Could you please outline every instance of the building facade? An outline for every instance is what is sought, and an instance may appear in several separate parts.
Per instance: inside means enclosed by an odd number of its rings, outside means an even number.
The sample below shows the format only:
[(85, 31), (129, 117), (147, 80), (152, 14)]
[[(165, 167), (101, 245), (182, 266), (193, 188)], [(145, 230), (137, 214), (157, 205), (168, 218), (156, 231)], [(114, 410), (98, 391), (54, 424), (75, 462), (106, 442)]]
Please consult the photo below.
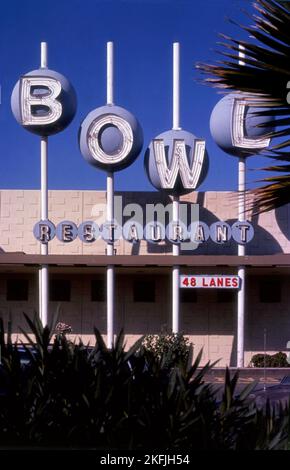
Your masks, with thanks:
[[(249, 365), (252, 355), (263, 351), (265, 338), (267, 354), (285, 350), (287, 342), (290, 338), (290, 206), (286, 207), (254, 217), (249, 211), (247, 218), (255, 229), (254, 238), (246, 246), (246, 255), (242, 261), (237, 256), (238, 244), (232, 240), (220, 246), (208, 240), (193, 251), (183, 251), (178, 258), (181, 274), (237, 274), (238, 266), (242, 263), (246, 268), (245, 365)], [(115, 333), (124, 328), (128, 347), (142, 335), (170, 331), (172, 325), (171, 288), (171, 271), (174, 263), (171, 243), (150, 244), (145, 239), (133, 244), (124, 240), (115, 242), (115, 254), (109, 261), (116, 266), (115, 314)], [(13, 328), (13, 339), (21, 339), (20, 327), (26, 328), (23, 312), (31, 315), (38, 310), (38, 273), (41, 262), (40, 244), (33, 235), (33, 227), (40, 219), (40, 193), (36, 190), (0, 190), (0, 314), (6, 323), (11, 317)], [(94, 344), (93, 326), (97, 327), (106, 337), (106, 244), (102, 239), (88, 245), (77, 238), (70, 243), (64, 243), (55, 238), (49, 244), (49, 252), (45, 261), (49, 267), (50, 289), (49, 315), (53, 314), (60, 305), (60, 320), (72, 326), (72, 338), (81, 337), (84, 343)], [(180, 289), (180, 329), (193, 343), (195, 355), (203, 347), (203, 362), (219, 360), (218, 366), (236, 366), (237, 308), (237, 291), (230, 289)], [(70, 220), (78, 225), (87, 220), (100, 221), (100, 207), (106, 206), (106, 193), (101, 191), (63, 191), (51, 190), (49, 194), (49, 218), (55, 225), (64, 220)], [(209, 225), (219, 220), (234, 223), (237, 218), (237, 195), (230, 192), (196, 192), (181, 197), (181, 201), (199, 204), (199, 219)], [(155, 192), (124, 192), (115, 194), (122, 197), (123, 205), (137, 203), (144, 207), (148, 204), (170, 203), (170, 198)]]

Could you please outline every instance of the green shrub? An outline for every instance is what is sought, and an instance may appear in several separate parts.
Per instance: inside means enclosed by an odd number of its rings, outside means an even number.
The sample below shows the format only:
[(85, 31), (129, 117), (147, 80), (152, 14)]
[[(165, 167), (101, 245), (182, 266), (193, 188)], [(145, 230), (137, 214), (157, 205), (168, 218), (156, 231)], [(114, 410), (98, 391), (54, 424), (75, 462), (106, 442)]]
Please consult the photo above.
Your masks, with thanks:
[(218, 401), (215, 388), (203, 379), (214, 364), (208, 364), (199, 368), (202, 352), (198, 354), (192, 366), (190, 355), (179, 355), (178, 361), (168, 369), (167, 353), (161, 352), (156, 354), (142, 346), (142, 339), (135, 343), (129, 351), (125, 351), (123, 331), (119, 334), (112, 349), (107, 348), (99, 331), (95, 329), (96, 345), (92, 351), (81, 343), (75, 344), (69, 342), (64, 335), (58, 335), (51, 344), (54, 327), (43, 327), (37, 315), (32, 322), (26, 315), (27, 321), (35, 340), (26, 335), (29, 346), (27, 350), (31, 357), (30, 364), (25, 367), (21, 366), (19, 351), (11, 341), (11, 328), (5, 341), (3, 323), (0, 319), (0, 343), (2, 355), (2, 364), (0, 368), (0, 447), (12, 446), (24, 448), (28, 446), (80, 448), (80, 447), (105, 450), (118, 449), (184, 451), (219, 449), (228, 450), (269, 449), (286, 449), (289, 423), (289, 409), (280, 407), (277, 412), (268, 405), (260, 411), (248, 398), (253, 385), (248, 386), (237, 396), (235, 391), (238, 378), (236, 373), (232, 379), (227, 369), (222, 399)]
[(189, 342), (188, 338), (184, 337), (184, 335), (180, 333), (161, 333), (157, 335), (146, 335), (142, 341), (142, 345), (145, 350), (153, 354), (159, 361), (163, 359), (163, 366), (169, 368), (174, 366), (174, 365), (187, 363), (192, 352), (192, 347)]
[(251, 364), (255, 367), (289, 367), (289, 365), (287, 361), (287, 356), (284, 352), (279, 352), (272, 355), (266, 354), (256, 354), (252, 357), (251, 362)]

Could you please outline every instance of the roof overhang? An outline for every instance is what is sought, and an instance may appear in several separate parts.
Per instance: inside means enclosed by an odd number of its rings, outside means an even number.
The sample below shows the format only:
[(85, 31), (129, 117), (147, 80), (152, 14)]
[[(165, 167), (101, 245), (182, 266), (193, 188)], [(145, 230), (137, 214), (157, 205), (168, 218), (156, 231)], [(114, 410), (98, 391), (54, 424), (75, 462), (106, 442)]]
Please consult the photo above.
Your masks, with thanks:
[(170, 267), (176, 265), (183, 267), (236, 267), (240, 266), (251, 267), (290, 267), (290, 254), (258, 255), (236, 256), (238, 255), (182, 255), (178, 256), (168, 255), (116, 255), (112, 256), (102, 255), (42, 255), (19, 253), (14, 253), (2, 253), (0, 256), (0, 266), (39, 266), (43, 265), (64, 267), (68, 266), (83, 267), (105, 267), (109, 265), (120, 267)]

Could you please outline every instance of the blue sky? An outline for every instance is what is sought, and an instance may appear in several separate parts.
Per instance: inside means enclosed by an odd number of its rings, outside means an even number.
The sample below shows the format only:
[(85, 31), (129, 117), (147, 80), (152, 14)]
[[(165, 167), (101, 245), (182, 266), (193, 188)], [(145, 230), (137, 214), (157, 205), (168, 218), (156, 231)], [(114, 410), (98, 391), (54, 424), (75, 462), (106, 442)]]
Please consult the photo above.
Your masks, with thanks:
[[(194, 67), (197, 62), (219, 60), (216, 51), (219, 31), (245, 38), (244, 33), (227, 21), (227, 16), (247, 24), (249, 20), (240, 9), (252, 11), (251, 0), (33, 0), (4, 0), (1, 5), (0, 30), (0, 79), (2, 94), (0, 110), (0, 151), (1, 159), (0, 188), (20, 188), (35, 189), (40, 187), (40, 172), (39, 137), (28, 132), (20, 127), (15, 120), (10, 109), (10, 94), (19, 76), (38, 67), (40, 59), (40, 41), (47, 41), (49, 49), (48, 64), (50, 68), (62, 73), (74, 84), (78, 98), (78, 109), (75, 119), (65, 131), (49, 138), (49, 189), (105, 189), (105, 173), (88, 165), (80, 154), (77, 139), (79, 125), (88, 112), (106, 103), (106, 41), (113, 40), (115, 44), (115, 103), (124, 107), (136, 115), (144, 131), (144, 148), (137, 161), (127, 169), (116, 173), (115, 186), (117, 190), (153, 190), (143, 170), (144, 152), (151, 139), (172, 127), (172, 42), (179, 41), (181, 45), (181, 127), (199, 137), (206, 139), (210, 162), (210, 171), (200, 190), (236, 190), (237, 180), (237, 160), (220, 151), (211, 138), (209, 130), (209, 119), (212, 108), (220, 97), (216, 91), (199, 83), (200, 76)], [(261, 159), (255, 158), (250, 161), (250, 167), (261, 166)], [(259, 176), (255, 173), (248, 176), (249, 182)]]

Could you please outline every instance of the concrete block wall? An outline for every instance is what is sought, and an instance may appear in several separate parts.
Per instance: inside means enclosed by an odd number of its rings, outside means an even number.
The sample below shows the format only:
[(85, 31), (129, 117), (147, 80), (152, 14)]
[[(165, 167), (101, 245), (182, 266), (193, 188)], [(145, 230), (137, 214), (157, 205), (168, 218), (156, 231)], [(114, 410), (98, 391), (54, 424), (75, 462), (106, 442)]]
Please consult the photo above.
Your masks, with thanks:
[[(40, 192), (35, 190), (0, 190), (0, 248), (5, 252), (19, 251), (27, 253), (40, 253), (40, 244), (35, 239), (32, 232), (36, 222), (40, 220)], [(78, 224), (86, 220), (95, 220), (100, 224), (105, 218), (106, 193), (102, 191), (94, 191), (50, 190), (49, 195), (49, 218), (55, 225), (63, 220), (70, 220)], [(247, 246), (247, 254), (272, 254), (281, 252), (290, 253), (290, 229), (288, 221), (290, 216), (290, 207), (286, 206), (278, 210), (263, 214), (258, 217), (252, 217), (250, 212), (248, 218), (255, 227), (255, 237)], [(219, 219), (232, 222), (237, 219), (237, 197), (235, 193), (227, 192), (207, 192), (205, 193), (194, 193), (181, 197), (182, 201), (186, 202), (198, 203), (200, 207), (200, 220), (210, 224)], [(83, 243), (78, 239), (66, 244), (55, 239), (49, 243), (49, 253), (54, 254), (104, 254), (106, 246), (102, 240), (89, 244)], [(116, 243), (117, 254), (147, 254), (162, 253), (167, 254), (173, 252), (170, 244), (162, 244), (159, 248), (144, 241), (136, 246), (121, 240)], [(155, 203), (162, 202), (166, 205), (170, 202), (170, 198), (161, 196), (156, 192), (115, 193), (123, 198), (123, 206), (135, 202), (145, 207), (146, 203)], [(235, 254), (238, 246), (232, 241), (224, 245), (219, 246), (209, 241), (193, 252), (197, 254)]]
[[(180, 316), (181, 330), (193, 345), (195, 355), (203, 348), (202, 363), (219, 360), (218, 366), (236, 366), (236, 303), (217, 303), (216, 290), (199, 291), (196, 303), (181, 303), (181, 312)], [(170, 331), (171, 315), (170, 275), (155, 275), (156, 298), (154, 303), (133, 302), (133, 282), (138, 275), (140, 279), (146, 279), (146, 275), (136, 274), (118, 275), (116, 281), (116, 305), (115, 332), (125, 329), (127, 349), (144, 334), (156, 334), (162, 331)], [(249, 364), (252, 356), (258, 352), (263, 352), (264, 344), (264, 329), (266, 329), (266, 352), (270, 354), (280, 351), (285, 351), (287, 341), (290, 340), (290, 280), (286, 277), (282, 277), (282, 303), (272, 304), (260, 303), (258, 295), (258, 278), (250, 276), (249, 281), (249, 292), (247, 296), (247, 314), (245, 324), (245, 365)], [(91, 279), (103, 279), (103, 274), (62, 274), (52, 273), (53, 278), (69, 279), (71, 283), (71, 302), (50, 302), (50, 315), (54, 313), (60, 304), (60, 313), (59, 320), (71, 325), (73, 329), (70, 339), (77, 340), (80, 336), (84, 343), (93, 345), (95, 341), (93, 331), (94, 326), (98, 328), (106, 340), (106, 302), (91, 302)], [(0, 315), (4, 320), (6, 328), (9, 317), (13, 322), (13, 340), (24, 339), (19, 328), (28, 329), (23, 315), (25, 311), (31, 318), (38, 307), (38, 296), (37, 271), (33, 273), (17, 274), (18, 278), (29, 278), (29, 298), (27, 302), (6, 301), (6, 279), (16, 277), (13, 273), (0, 273)]]
[[(181, 328), (193, 344), (196, 353), (203, 347), (203, 362), (221, 359), (219, 366), (236, 364), (236, 304), (216, 303), (216, 290), (204, 292), (199, 291), (197, 303), (181, 305)], [(282, 286), (282, 301), (278, 304), (260, 304), (258, 296), (258, 276), (248, 281), (245, 350), (245, 365), (249, 363), (252, 355), (263, 350), (264, 328), (267, 333), (266, 349), (269, 354), (285, 349), (286, 343), (290, 339), (289, 280), (285, 275)], [(128, 347), (143, 334), (156, 332), (171, 325), (171, 305), (170, 276), (156, 276), (156, 302), (152, 304), (133, 303), (132, 295), (132, 275), (118, 276), (117, 295), (116, 332), (124, 325)], [(0, 195), (0, 249), (6, 252), (40, 253), (40, 244), (34, 239), (32, 231), (34, 225), (40, 218), (39, 191), (21, 190), (1, 190)], [(94, 343), (93, 326), (97, 326), (105, 336), (106, 332), (106, 302), (90, 302), (90, 285), (91, 275), (58, 275), (72, 280), (72, 297), (70, 302), (63, 302), (61, 306), (61, 319), (73, 327), (73, 337), (81, 335), (84, 342)], [(246, 249), (248, 254), (257, 254), (290, 253), (290, 207), (286, 206), (278, 210), (249, 219), (255, 227), (255, 237)], [(71, 220), (78, 224), (85, 220), (94, 220), (97, 216), (96, 209), (104, 208), (106, 200), (105, 192), (89, 191), (49, 191), (49, 218), (56, 224), (62, 220)], [(227, 192), (206, 192), (183, 196), (182, 200), (200, 204), (200, 219), (209, 224), (219, 219), (230, 221), (236, 219), (235, 194)], [(14, 338), (21, 338), (18, 326), (25, 327), (22, 311), (32, 315), (38, 308), (38, 280), (36, 272), (22, 275), (30, 278), (29, 302), (6, 302), (6, 279), (14, 274), (10, 272), (0, 274), (0, 314), (6, 320), (12, 315), (14, 326)], [(105, 244), (102, 240), (90, 245), (82, 243), (79, 239), (67, 244), (54, 240), (50, 243), (49, 252), (57, 254), (105, 254)], [(118, 254), (172, 253), (169, 245), (157, 248), (143, 241), (137, 247), (125, 242), (121, 241), (116, 244)], [(135, 202), (141, 204), (163, 202), (168, 204), (169, 198), (160, 198), (158, 193), (141, 193), (124, 193), (124, 204)], [(237, 246), (232, 242), (225, 246), (219, 246), (209, 243), (203, 244), (195, 253), (214, 254), (236, 254)], [(57, 308), (57, 302), (50, 305), (51, 313)]]

